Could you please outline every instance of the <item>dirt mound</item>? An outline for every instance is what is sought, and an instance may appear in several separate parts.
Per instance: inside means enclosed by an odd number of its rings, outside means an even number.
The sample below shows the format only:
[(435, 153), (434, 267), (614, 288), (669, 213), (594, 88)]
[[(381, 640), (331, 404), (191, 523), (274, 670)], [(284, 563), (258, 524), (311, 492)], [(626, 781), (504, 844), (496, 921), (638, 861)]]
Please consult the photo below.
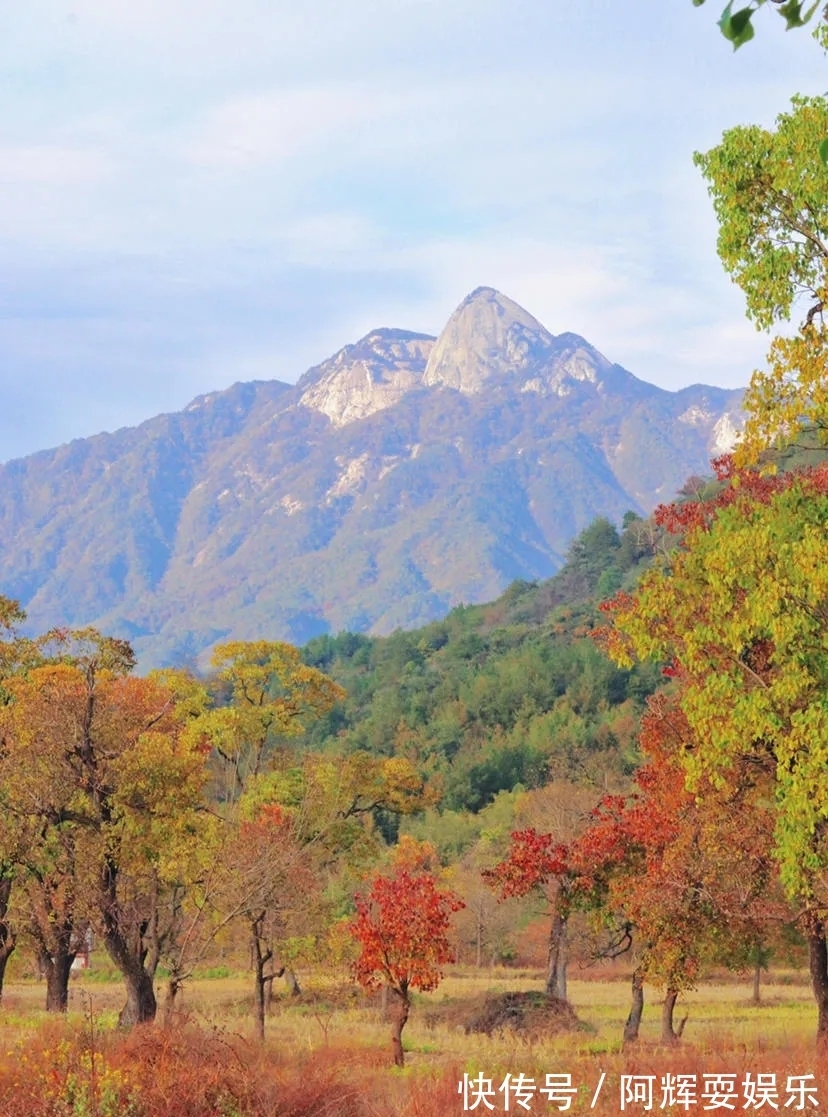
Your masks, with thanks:
[(544, 993), (534, 992), (513, 992), (494, 995), (487, 995), (480, 1006), (467, 1020), (464, 1027), (465, 1033), (481, 1033), (489, 1035), (498, 1030), (505, 1029), (524, 1032), (553, 1032), (574, 1030), (581, 1026), (576, 1014), (569, 1003)]
[(465, 1034), (475, 1033), (489, 1035), (500, 1030), (510, 1030), (523, 1033), (553, 1034), (558, 1032), (582, 1029), (584, 1025), (578, 1019), (572, 1007), (568, 1002), (541, 992), (508, 992), (500, 994), (485, 994), (474, 999), (448, 1005), (428, 1015), (428, 1023), (432, 1025), (440, 1023), (463, 1028)]

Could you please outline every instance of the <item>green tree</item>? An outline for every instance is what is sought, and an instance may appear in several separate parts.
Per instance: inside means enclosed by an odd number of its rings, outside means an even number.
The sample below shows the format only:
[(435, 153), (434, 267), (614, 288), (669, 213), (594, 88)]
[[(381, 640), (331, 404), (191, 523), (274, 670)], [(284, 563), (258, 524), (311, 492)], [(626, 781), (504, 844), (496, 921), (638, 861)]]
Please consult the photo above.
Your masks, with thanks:
[(812, 155), (828, 135), (828, 101), (825, 97), (796, 98), (791, 112), (778, 115), (774, 132), (757, 126), (740, 126), (727, 131), (718, 147), (693, 157), (707, 181), (719, 223), (718, 251), (725, 268), (745, 294), (748, 317), (763, 331), (788, 321), (800, 307), (804, 317), (794, 337), (777, 337), (770, 346), (767, 370), (754, 372), (744, 403), (748, 418), (738, 457), (744, 463), (754, 463), (769, 445), (792, 442), (804, 426), (828, 431), (828, 331), (823, 317), (828, 295), (828, 169)]

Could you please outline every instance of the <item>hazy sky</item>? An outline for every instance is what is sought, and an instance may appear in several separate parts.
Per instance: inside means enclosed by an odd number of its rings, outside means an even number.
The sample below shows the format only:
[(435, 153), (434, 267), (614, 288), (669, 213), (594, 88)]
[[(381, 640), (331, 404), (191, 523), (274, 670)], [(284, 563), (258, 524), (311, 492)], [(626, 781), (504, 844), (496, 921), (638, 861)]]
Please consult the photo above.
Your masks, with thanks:
[(715, 27), (718, 0), (697, 9), (685, 0), (251, 0), (27, 0), (0, 11), (0, 460), (140, 420), (240, 379), (295, 379), (309, 366), (378, 325), (437, 332), (462, 296), (479, 284), (497, 286), (556, 332), (574, 330), (637, 375), (671, 388), (700, 380), (732, 387), (745, 383), (765, 343), (743, 319), (742, 300), (717, 263), (713, 211), (690, 157), (735, 123), (771, 123), (795, 92), (823, 93), (828, 85), (828, 64), (808, 33), (783, 33), (781, 21), (768, 9), (759, 12), (757, 39), (734, 55)]

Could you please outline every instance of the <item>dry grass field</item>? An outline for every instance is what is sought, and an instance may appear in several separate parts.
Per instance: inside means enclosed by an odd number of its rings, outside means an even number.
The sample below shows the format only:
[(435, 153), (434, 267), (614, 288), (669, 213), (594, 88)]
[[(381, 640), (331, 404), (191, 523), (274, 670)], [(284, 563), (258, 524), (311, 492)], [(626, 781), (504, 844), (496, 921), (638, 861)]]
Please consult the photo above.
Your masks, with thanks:
[[(55, 1021), (42, 1013), (43, 986), (35, 981), (10, 982), (0, 1010), (0, 1117), (340, 1117), (448, 1117), (464, 1113), (557, 1113), (565, 1102), (541, 1093), (547, 1074), (572, 1076), (571, 1113), (617, 1114), (622, 1111), (621, 1075), (628, 1075), (625, 1113), (743, 1113), (757, 1108), (745, 1085), (746, 1076), (775, 1075), (775, 1087), (760, 1110), (783, 1113), (824, 1111), (828, 1105), (828, 1067), (817, 1062), (813, 1044), (816, 1014), (804, 973), (770, 974), (760, 1006), (751, 1005), (748, 982), (709, 982), (680, 1000), (677, 1016), (688, 1016), (682, 1042), (673, 1048), (659, 1044), (659, 992), (649, 989), (640, 1043), (622, 1052), (620, 1033), (628, 1008), (628, 984), (622, 972), (612, 979), (570, 981), (570, 997), (580, 1023), (574, 1030), (497, 1031), (491, 1035), (466, 1034), (462, 1025), (487, 993), (539, 989), (539, 973), (497, 970), (452, 972), (435, 993), (417, 998), (405, 1033), (406, 1067), (399, 1071), (389, 1066), (389, 1028), (377, 997), (371, 1000), (343, 981), (321, 973), (306, 976), (302, 997), (275, 996), (264, 1048), (253, 1041), (249, 981), (244, 974), (195, 981), (185, 990), (179, 1014), (168, 1028), (157, 1024), (123, 1036), (114, 1025), (122, 995), (118, 983), (93, 979), (93, 975), (73, 979), (68, 1019)], [(789, 1076), (816, 1075), (820, 1108), (787, 1087)], [(670, 1093), (667, 1076), (696, 1075), (696, 1095)], [(732, 1075), (733, 1091), (716, 1094), (707, 1075)], [(652, 1086), (651, 1110), (645, 1109), (648, 1084)]]

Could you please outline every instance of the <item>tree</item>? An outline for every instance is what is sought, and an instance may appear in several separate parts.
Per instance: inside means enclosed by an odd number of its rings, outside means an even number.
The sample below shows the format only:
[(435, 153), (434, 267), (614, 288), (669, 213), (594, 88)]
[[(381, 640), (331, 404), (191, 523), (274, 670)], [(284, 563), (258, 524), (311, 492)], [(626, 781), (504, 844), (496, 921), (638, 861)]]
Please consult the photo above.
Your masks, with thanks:
[(231, 913), (243, 915), (250, 929), (254, 972), (255, 1016), (258, 1039), (264, 1042), (267, 995), (275, 977), (284, 972), (284, 964), (280, 966), (274, 951), (274, 940), (283, 939), (293, 916), (312, 907), (313, 897), (319, 890), (319, 877), (314, 868), (311, 849), (296, 833), (295, 819), (276, 804), (260, 808), (251, 820), (243, 820), (230, 846), (228, 864), (232, 864), (227, 900)]
[(36, 839), (30, 841), (21, 857), (22, 869), (19, 891), (19, 908), (25, 911), (25, 929), (35, 945), (40, 970), (46, 979), (46, 1011), (65, 1012), (68, 1006), (68, 987), (72, 965), (86, 938), (90, 923), (90, 900), (80, 861), (83, 856), (83, 844), (75, 827), (71, 825), (51, 825), (44, 822)]
[(206, 722), (224, 771), (224, 782), (219, 791), (224, 801), (232, 803), (242, 794), (248, 780), (261, 774), (266, 768), (275, 748), (286, 739), (301, 735), (311, 721), (330, 710), (345, 694), (343, 689), (320, 671), (303, 663), (297, 648), (281, 642), (255, 641), (223, 644), (214, 649), (210, 663), (216, 672), (212, 683), (216, 704)]
[[(2, 851), (0, 855), (0, 1000), (2, 1000), (4, 977), (8, 961), (16, 947), (17, 937), (10, 915), (10, 903), (16, 868), (16, 842), (11, 833), (10, 821), (5, 803), (0, 799), (4, 815), (4, 823), (2, 835)], [(0, 706), (5, 705), (9, 698), (3, 688), (3, 677), (10, 672), (18, 657), (15, 637), (18, 626), (26, 617), (18, 602), (0, 595)]]
[[(721, 32), (733, 45), (734, 50), (754, 38), (753, 17), (764, 4), (766, 0), (749, 0), (748, 5), (733, 12), (733, 0), (729, 0), (718, 21)], [(807, 25), (819, 8), (821, 0), (813, 0), (812, 4), (800, 0), (770, 0), (777, 5), (776, 11), (785, 21), (787, 30)], [(692, 0), (694, 6), (702, 6), (706, 0)]]
[(3, 680), (7, 701), (0, 709), (0, 732), (4, 745), (0, 768), (0, 785), (12, 816), (28, 827), (32, 841), (21, 859), (30, 893), (38, 893), (29, 910), (41, 923), (40, 948), (49, 955), (62, 989), (55, 994), (62, 1001), (73, 949), (83, 919), (93, 919), (111, 958), (124, 977), (128, 998), (120, 1020), (127, 1025), (154, 1019), (156, 1007), (153, 980), (163, 943), (162, 902), (198, 843), (207, 754), (200, 734), (193, 731), (173, 689), (161, 679), (129, 677), (134, 661), (130, 645), (90, 630), (51, 633), (38, 642), (42, 663)]
[[(571, 852), (595, 801), (595, 793), (567, 780), (555, 780), (544, 787), (522, 793), (516, 802), (515, 817), (522, 826), (512, 831), (510, 844), (505, 856), (492, 868), (482, 872), (483, 879), (498, 893), (501, 900), (534, 894), (541, 897), (550, 916), (545, 988), (548, 995), (567, 1000), (567, 943), (569, 918), (573, 910), (575, 870), (571, 860)], [(583, 682), (586, 692), (592, 689), (589, 667), (591, 656), (601, 659), (589, 643), (590, 658), (585, 663)], [(556, 737), (563, 736), (559, 725)]]
[(453, 866), (453, 881), (465, 904), (465, 908), (457, 920), (458, 945), (465, 948), (460, 961), (467, 961), (469, 954), (478, 970), (485, 964), (492, 965), (505, 956), (510, 946), (516, 923), (516, 905), (500, 903), (482, 877), (482, 864), (491, 862), (490, 843), (485, 834), (457, 865)]
[[(301, 823), (301, 807), (298, 811), (250, 796), (241, 798), (235, 816), (226, 819), (211, 813), (207, 839), (193, 851), (191, 877), (171, 896), (175, 906), (174, 929), (164, 946), (163, 957), (169, 972), (164, 1013), (165, 1023), (171, 1022), (180, 992), (213, 944), (240, 923), (246, 930), (254, 974), (255, 1025), (259, 1039), (264, 1040), (266, 1011), (274, 978), (287, 973), (281, 946), (288, 934), (303, 931), (319, 912), (323, 882), (319, 851)], [(300, 991), (294, 977), (294, 992)]]
[(47, 980), (46, 1007), (48, 1011), (66, 1011), (70, 970), (87, 925), (93, 899), (82, 878), (84, 834), (73, 786), (67, 784), (61, 753), (74, 737), (73, 699), (80, 697), (83, 683), (79, 673), (67, 665), (42, 665), (23, 675), (14, 676), (5, 681), (6, 704), (0, 711), (0, 734), (3, 740), (0, 775), (7, 835), (13, 834), (18, 917), (35, 944), (39, 965)]
[(681, 685), (680, 705), (692, 734), (692, 747), (679, 753), (691, 790), (705, 795), (708, 787), (738, 794), (746, 779), (762, 788), (775, 811), (775, 854), (787, 895), (798, 905), (809, 943), (812, 987), (819, 1011), (817, 1039), (820, 1046), (828, 1045), (828, 897), (823, 880), (828, 861), (828, 709), (825, 704), (828, 678), (828, 467), (768, 479), (721, 464), (720, 475), (729, 484), (711, 503), (663, 509), (659, 517), (683, 537), (666, 566), (646, 573), (635, 594), (617, 597), (612, 609), (614, 625), (610, 646), (617, 660), (629, 662), (632, 656), (652, 657), (666, 663)]
[[(246, 862), (245, 835), (280, 845), (277, 832), (273, 831), (271, 812), (277, 811), (285, 829), (285, 850), (292, 850), (287, 878), (281, 868), (283, 861), (277, 856), (271, 866), (264, 857), (254, 858), (250, 871), (238, 874), (233, 892), (249, 924), (256, 984), (272, 982), (275, 970), (292, 979), (293, 992), (298, 992), (298, 984), (282, 949), (287, 932), (296, 924), (301, 907), (308, 916), (309, 900), (324, 880), (340, 871), (361, 872), (377, 859), (378, 835), (373, 823), (377, 813), (397, 815), (420, 811), (430, 800), (422, 779), (407, 759), (375, 757), (359, 750), (341, 758), (308, 753), (298, 759), (289, 757), (249, 781), (239, 805), (241, 855), (229, 853), (233, 871)], [(291, 889), (280, 881), (293, 880), (304, 871), (311, 876), (300, 889)], [(303, 898), (303, 905), (292, 905), (295, 894)], [(251, 819), (261, 820), (251, 830)], [(267, 818), (271, 829), (261, 829)]]
[(804, 317), (794, 337), (777, 337), (770, 346), (767, 371), (755, 371), (743, 403), (749, 417), (737, 457), (741, 464), (753, 464), (768, 446), (793, 441), (804, 425), (828, 432), (828, 336), (823, 311), (828, 302), (828, 196), (825, 166), (812, 155), (822, 143), (828, 144), (828, 101), (825, 97), (796, 98), (791, 112), (779, 115), (775, 132), (756, 126), (736, 127), (725, 133), (719, 146), (693, 158), (707, 180), (719, 223), (718, 251), (725, 268), (745, 293), (748, 317), (762, 330), (789, 320), (798, 306), (804, 306)]
[[(392, 1028), (392, 1051), (395, 1065), (404, 1066), (402, 1034), (410, 1012), (410, 995), (412, 990), (430, 991), (436, 988), (442, 977), (441, 967), (455, 960), (448, 936), (452, 915), (465, 905), (451, 890), (439, 888), (434, 873), (423, 867), (423, 860), (415, 858), (399, 863), (391, 876), (375, 875), (367, 894), (356, 899), (356, 915), (349, 930), (361, 949), (353, 968), (356, 979), (366, 988), (376, 989), (386, 984), (395, 996), (397, 1007)], [(402, 847), (409, 854), (414, 842)]]
[(559, 841), (550, 833), (540, 832), (533, 827), (511, 833), (511, 844), (506, 857), (491, 869), (484, 871), (483, 877), (503, 898), (524, 896), (537, 891), (544, 897), (551, 914), (545, 987), (548, 995), (566, 999), (565, 974), (565, 938), (567, 921), (571, 911), (573, 873), (568, 845)]
[[(236, 868), (234, 850), (246, 857), (244, 840), (263, 842), (270, 835), (268, 808), (278, 805), (289, 807), (289, 814), (302, 797), (303, 775), (284, 750), (287, 740), (303, 735), (309, 723), (326, 713), (346, 695), (342, 688), (321, 671), (304, 663), (297, 648), (283, 642), (260, 641), (226, 643), (215, 648), (210, 662), (215, 671), (211, 684), (214, 707), (200, 720), (213, 745), (217, 781), (216, 792), (228, 830), (223, 856), (230, 856), (231, 878)], [(274, 955), (273, 941), (283, 918), (284, 905), (279, 902), (278, 872), (268, 875), (267, 866), (261, 863), (259, 875), (239, 872), (234, 886), (222, 881), (220, 911), (207, 912), (214, 907), (206, 895), (191, 917), (192, 934), (185, 936), (187, 950), (211, 940), (210, 922), (221, 925), (233, 914), (245, 916), (249, 924), (255, 973), (257, 1016), (260, 1037), (264, 1037), (264, 994), (273, 978), (267, 969)], [(185, 959), (186, 952), (179, 952), (175, 962), (177, 981), (171, 999), (192, 967)], [(313, 836), (292, 832), (293, 842), (300, 851)]]
[(773, 814), (764, 800), (766, 790), (745, 773), (735, 786), (721, 789), (704, 780), (690, 793), (681, 757), (696, 746), (676, 689), (651, 698), (642, 722), (641, 745), (646, 761), (636, 774), (633, 793), (627, 797), (607, 796), (597, 807), (586, 830), (573, 845), (569, 857), (576, 872), (571, 889), (577, 905), (600, 914), (612, 929), (615, 954), (638, 941), (638, 960), (633, 977), (633, 1007), (624, 1029), (625, 1042), (637, 1038), (643, 1003), (643, 984), (646, 979), (665, 987), (661, 1039), (671, 1043), (679, 1036), (672, 1020), (679, 993), (694, 987), (702, 960), (739, 967), (754, 946), (788, 915), (778, 884), (772, 856)]
[(9, 917), (10, 902), (13, 884), (13, 868), (7, 863), (3, 864), (3, 875), (0, 879), (0, 1001), (2, 1001), (3, 987), (6, 968), (9, 960), (16, 947), (17, 937), (13, 922)]
[(274, 752), (257, 775), (249, 774), (243, 794), (219, 815), (211, 815), (210, 841), (193, 852), (191, 862), (195, 875), (189, 887), (178, 894), (178, 925), (166, 944), (164, 957), (170, 971), (165, 1016), (170, 1019), (181, 987), (215, 939), (237, 922), (246, 927), (254, 976), (254, 998), (257, 1034), (264, 1039), (266, 1010), (275, 977), (286, 976), (294, 994), (301, 990), (291, 967), (290, 938), (314, 938), (327, 913), (323, 890), (337, 874), (361, 872), (377, 858), (378, 842), (372, 819), (376, 812), (412, 813), (428, 802), (422, 779), (406, 759), (375, 757), (359, 752), (336, 758), (306, 752), (298, 756)]

